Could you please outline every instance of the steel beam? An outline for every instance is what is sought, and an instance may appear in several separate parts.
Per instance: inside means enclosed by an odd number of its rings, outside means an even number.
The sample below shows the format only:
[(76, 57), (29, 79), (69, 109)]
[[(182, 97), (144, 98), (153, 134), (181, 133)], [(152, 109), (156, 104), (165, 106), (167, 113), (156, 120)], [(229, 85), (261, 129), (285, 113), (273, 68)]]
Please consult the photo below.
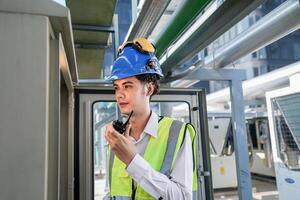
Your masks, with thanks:
[(90, 25), (76, 24), (72, 24), (72, 27), (73, 31), (83, 31), (100, 32), (104, 32), (113, 33), (114, 31), (114, 27), (108, 26), (104, 26)]
[(208, 81), (212, 80), (219, 81), (232, 81), (230, 80), (242, 81), (246, 79), (246, 75), (245, 70), (241, 69), (223, 69), (225, 68), (217, 69), (212, 69), (202, 68), (198, 68), (190, 73), (184, 77), (181, 78), (181, 80), (193, 80)]
[(90, 43), (85, 43), (75, 42), (74, 45), (75, 43), (75, 48), (91, 49), (105, 49), (110, 47), (106, 44), (102, 44)]
[(114, 14), (113, 20), (113, 24), (115, 32), (111, 35), (113, 36), (112, 39), (114, 55), (114, 61), (117, 57), (117, 50), (120, 44), (119, 37), (119, 18), (118, 14)]
[(138, 14), (137, 9), (138, 5), (137, 0), (131, 0), (131, 9), (132, 13), (131, 11), (132, 15), (132, 23), (135, 23), (137, 19)]
[(148, 37), (154, 29), (159, 20), (170, 2), (170, 0), (146, 0), (143, 5), (139, 15), (134, 24), (128, 36), (127, 40), (131, 40), (137, 37)]

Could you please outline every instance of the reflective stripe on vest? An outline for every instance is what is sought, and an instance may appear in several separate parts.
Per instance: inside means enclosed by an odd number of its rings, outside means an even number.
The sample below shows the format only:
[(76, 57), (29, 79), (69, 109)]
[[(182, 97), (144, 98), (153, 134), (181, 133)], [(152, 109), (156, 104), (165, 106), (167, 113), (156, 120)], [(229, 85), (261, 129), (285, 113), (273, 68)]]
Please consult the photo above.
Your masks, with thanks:
[(192, 124), (188, 124), (190, 123), (186, 124), (186, 127), (189, 131), (192, 142), (193, 150), (193, 187), (193, 197), (196, 196), (194, 193), (197, 193), (197, 190), (201, 188), (198, 188), (198, 178), (197, 171), (198, 173), (197, 166), (198, 166), (197, 161), (197, 155), (196, 151), (197, 147), (196, 141), (197, 142), (196, 138), (196, 134), (195, 129)]
[[(169, 135), (167, 145), (167, 151), (166, 151), (162, 167), (161, 166), (160, 172), (164, 174), (170, 178), (171, 170), (173, 165), (173, 161), (175, 157), (174, 155), (175, 153), (175, 148), (180, 135), (179, 131), (183, 125), (183, 122), (176, 120), (174, 120), (169, 131)], [(180, 138), (181, 140), (183, 139), (181, 138)]]
[[(169, 177), (171, 173), (173, 165), (181, 146), (183, 143), (185, 135), (186, 127), (188, 127), (192, 140), (194, 142), (195, 132), (192, 126), (190, 126), (191, 128), (186, 124), (182, 122), (169, 118), (165, 117), (160, 121), (157, 134), (157, 138), (151, 137), (150, 138), (143, 156), (146, 161), (157, 171), (160, 171), (164, 174)], [(121, 161), (110, 151), (109, 154), (109, 173), (108, 171), (110, 186), (110, 190), (112, 199), (132, 199), (132, 180), (126, 171), (126, 165)], [(135, 196), (136, 199), (149, 200), (154, 198), (147, 193), (138, 185), (137, 186)], [(198, 181), (193, 177), (193, 190), (194, 188), (194, 182)]]

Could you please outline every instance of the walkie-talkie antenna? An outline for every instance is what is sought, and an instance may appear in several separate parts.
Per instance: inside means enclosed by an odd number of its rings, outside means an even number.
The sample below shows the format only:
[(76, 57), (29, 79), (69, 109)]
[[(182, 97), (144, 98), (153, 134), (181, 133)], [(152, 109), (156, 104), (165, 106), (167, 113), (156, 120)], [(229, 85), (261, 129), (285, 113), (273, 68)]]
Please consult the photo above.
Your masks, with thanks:
[(125, 129), (127, 125), (129, 121), (129, 120), (131, 117), (133, 113), (133, 110), (132, 110), (127, 120), (124, 125), (124, 127)]

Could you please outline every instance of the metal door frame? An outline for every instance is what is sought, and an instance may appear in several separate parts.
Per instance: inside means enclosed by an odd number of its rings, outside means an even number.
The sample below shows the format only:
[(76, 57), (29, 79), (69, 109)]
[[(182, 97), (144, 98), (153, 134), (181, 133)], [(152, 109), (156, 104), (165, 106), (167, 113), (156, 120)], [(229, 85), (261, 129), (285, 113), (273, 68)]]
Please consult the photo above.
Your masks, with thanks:
[[(199, 141), (198, 148), (200, 148), (202, 153), (200, 158), (198, 158), (202, 167), (197, 170), (199, 178), (199, 181), (205, 187), (200, 189), (201, 195), (205, 200), (213, 199), (213, 190), (211, 173), (210, 150), (209, 146), (208, 123), (206, 104), (205, 89), (199, 89), (161, 88), (158, 95), (153, 96), (152, 100), (157, 101), (161, 97), (166, 97), (161, 100), (164, 101), (171, 101), (165, 96), (169, 95), (173, 95), (177, 97), (179, 95), (190, 95), (189, 102), (183, 97), (181, 100), (191, 103), (191, 122), (200, 133), (198, 136)], [(80, 138), (80, 131), (83, 127), (80, 126), (81, 121), (80, 120), (82, 110), (81, 107), (81, 98), (85, 95), (97, 95), (91, 98), (91, 96), (89, 97), (92, 101), (88, 103), (88, 107), (92, 105), (96, 98), (100, 100), (98, 95), (103, 95), (104, 99), (101, 100), (115, 100), (114, 96), (114, 90), (112, 87), (90, 86), (80, 86), (75, 89), (75, 107), (74, 140), (74, 186), (75, 184), (74, 192), (75, 200), (82, 200), (87, 198), (91, 199), (94, 193), (93, 178), (88, 180), (92, 185), (86, 187), (79, 178), (84, 177), (80, 174), (85, 173), (82, 168), (87, 165), (84, 163), (80, 163), (80, 156), (83, 152), (81, 145), (83, 144)], [(89, 190), (92, 196), (88, 195), (86, 190)], [(92, 127), (85, 127), (88, 129), (92, 130)], [(110, 96), (114, 97), (108, 99), (106, 99)], [(198, 184), (199, 188), (201, 184)], [(93, 173), (93, 169), (91, 169)]]

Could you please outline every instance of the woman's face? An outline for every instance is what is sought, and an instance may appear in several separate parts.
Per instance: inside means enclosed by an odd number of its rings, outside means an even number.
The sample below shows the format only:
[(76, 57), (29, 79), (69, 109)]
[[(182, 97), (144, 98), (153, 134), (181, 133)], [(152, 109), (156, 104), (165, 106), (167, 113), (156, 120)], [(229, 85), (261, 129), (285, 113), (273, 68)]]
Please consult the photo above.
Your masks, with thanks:
[(143, 83), (133, 76), (134, 77), (130, 77), (114, 81), (115, 97), (120, 110), (122, 114), (129, 114), (132, 110), (137, 114), (145, 111), (149, 105), (149, 100), (152, 93), (151, 90), (149, 93), (149, 88), (153, 84)]

